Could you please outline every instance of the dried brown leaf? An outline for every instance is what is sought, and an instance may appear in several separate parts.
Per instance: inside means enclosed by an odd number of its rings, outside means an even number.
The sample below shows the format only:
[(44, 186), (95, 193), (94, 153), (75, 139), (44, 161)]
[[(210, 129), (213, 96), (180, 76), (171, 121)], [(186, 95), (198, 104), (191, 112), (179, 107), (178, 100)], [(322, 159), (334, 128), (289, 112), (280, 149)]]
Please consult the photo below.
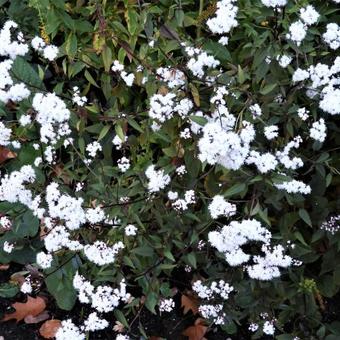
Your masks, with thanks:
[(39, 315), (41, 312), (45, 310), (46, 306), (46, 304), (43, 298), (39, 297), (33, 298), (29, 296), (28, 297), (27, 302), (23, 303), (17, 302), (12, 305), (13, 308), (15, 308), (15, 313), (5, 314), (4, 318), (0, 321), (5, 321), (13, 319), (16, 319), (17, 322), (23, 320), (27, 315), (35, 316)]
[(49, 320), (43, 323), (39, 330), (41, 336), (46, 339), (50, 339), (54, 338), (58, 330), (61, 326), (61, 321), (56, 319), (52, 319), (54, 320)]
[(181, 306), (184, 308), (183, 313), (186, 314), (191, 310), (194, 315), (198, 313), (198, 302), (196, 298), (194, 296), (190, 295), (186, 295), (182, 294), (181, 299)]
[(36, 316), (28, 315), (24, 318), (24, 322), (27, 324), (32, 324), (39, 323), (39, 322), (47, 320), (50, 316), (48, 312), (46, 310)]
[(198, 318), (193, 326), (188, 327), (186, 330), (184, 330), (182, 334), (188, 337), (189, 339), (190, 340), (203, 340), (205, 339), (204, 336), (205, 335), (208, 328), (209, 327), (205, 326), (204, 321), (203, 319)]

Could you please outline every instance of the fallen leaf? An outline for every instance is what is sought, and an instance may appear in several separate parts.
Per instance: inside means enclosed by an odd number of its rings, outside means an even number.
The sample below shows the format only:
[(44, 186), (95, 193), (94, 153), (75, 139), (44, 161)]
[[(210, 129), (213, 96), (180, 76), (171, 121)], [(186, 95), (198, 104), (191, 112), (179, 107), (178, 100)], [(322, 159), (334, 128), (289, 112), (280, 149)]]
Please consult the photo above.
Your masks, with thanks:
[(22, 272), (17, 272), (11, 275), (10, 280), (11, 282), (19, 284), (21, 286), (25, 281), (25, 275), (29, 272), (25, 271), (20, 271)]
[(186, 314), (191, 310), (194, 315), (198, 313), (198, 302), (196, 298), (194, 296), (190, 295), (186, 295), (182, 294), (181, 299), (181, 306), (184, 307), (183, 313)]
[(1, 265), (0, 266), (0, 271), (4, 271), (8, 269), (10, 266), (9, 264), (3, 264)]
[(205, 339), (204, 336), (208, 328), (208, 327), (204, 325), (204, 320), (199, 318), (198, 318), (193, 326), (188, 327), (186, 330), (184, 330), (182, 334), (188, 337), (189, 339), (190, 340), (203, 340)]
[(33, 298), (29, 296), (28, 295), (27, 302), (23, 303), (17, 302), (12, 305), (13, 308), (15, 308), (15, 313), (5, 314), (4, 318), (0, 321), (7, 321), (12, 319), (16, 319), (17, 323), (18, 322), (22, 320), (27, 316), (29, 315), (36, 316), (42, 312), (46, 308), (46, 304), (43, 298), (39, 297)]
[(61, 321), (56, 319), (52, 319), (54, 320), (49, 320), (43, 323), (39, 330), (41, 336), (45, 338), (46, 339), (50, 339), (54, 338), (58, 330), (61, 326)]
[(32, 324), (39, 323), (39, 322), (47, 320), (50, 316), (48, 312), (46, 310), (36, 316), (28, 315), (24, 318), (24, 322), (27, 324)]
[(2, 146), (0, 146), (0, 164), (4, 163), (6, 160), (14, 158), (18, 155), (17, 154), (10, 150)]

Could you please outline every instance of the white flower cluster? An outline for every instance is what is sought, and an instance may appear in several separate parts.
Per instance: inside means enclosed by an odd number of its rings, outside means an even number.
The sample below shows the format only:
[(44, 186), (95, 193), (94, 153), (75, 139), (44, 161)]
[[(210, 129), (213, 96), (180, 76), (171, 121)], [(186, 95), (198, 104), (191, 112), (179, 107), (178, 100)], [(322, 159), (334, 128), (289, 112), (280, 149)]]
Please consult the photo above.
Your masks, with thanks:
[(24, 43), (22, 38), (23, 34), (20, 32), (16, 35), (17, 40), (12, 40), (12, 32), (19, 26), (13, 21), (10, 20), (5, 23), (0, 33), (0, 56), (8, 57), (14, 60), (18, 56), (24, 56), (28, 51), (28, 45)]
[(308, 119), (309, 115), (309, 111), (305, 109), (307, 108), (304, 107), (303, 108), (299, 108), (297, 112), (299, 117), (300, 117), (301, 120), (306, 121)]
[(81, 332), (81, 329), (74, 324), (71, 319), (66, 319), (68, 320), (64, 320), (61, 322), (61, 326), (58, 330), (56, 334), (56, 340), (68, 340), (72, 339), (73, 340), (85, 340), (85, 334)]
[(236, 18), (238, 11), (238, 7), (233, 4), (237, 1), (235, 0), (221, 0), (216, 3), (217, 9), (215, 13), (215, 17), (211, 18), (207, 20), (207, 25), (211, 32), (215, 34), (226, 34), (230, 32), (232, 28), (236, 27), (238, 24)]
[(70, 230), (79, 229), (81, 225), (86, 222), (86, 217), (85, 212), (82, 207), (83, 199), (81, 198), (74, 198), (66, 194), (62, 194), (58, 189), (59, 185), (53, 182), (47, 186), (46, 191), (46, 200), (48, 207), (48, 214), (50, 218), (57, 219), (65, 221), (65, 226)]
[(39, 266), (43, 269), (46, 269), (51, 267), (51, 264), (53, 260), (53, 256), (51, 254), (47, 254), (44, 252), (39, 252), (36, 257), (36, 261)]
[(129, 224), (125, 227), (125, 235), (128, 236), (133, 236), (137, 235), (138, 228), (135, 225)]
[(105, 242), (96, 240), (93, 244), (88, 244), (83, 247), (84, 253), (88, 260), (100, 266), (107, 265), (115, 262), (116, 256), (120, 250), (124, 248), (124, 244), (120, 241), (116, 243), (112, 246), (108, 246)]
[(282, 68), (284, 68), (288, 67), (288, 65), (292, 62), (293, 58), (291, 56), (287, 55), (280, 55), (282, 56), (277, 56), (277, 60), (279, 64)]
[(175, 68), (167, 67), (161, 67), (156, 70), (156, 72), (158, 76), (162, 81), (166, 83), (169, 88), (172, 89), (176, 87), (180, 87), (184, 85), (185, 83), (185, 76), (183, 72)]
[(340, 229), (340, 215), (336, 215), (331, 217), (326, 221), (323, 222), (320, 227), (321, 229), (326, 231), (333, 235), (339, 231)]
[(100, 143), (96, 141), (95, 141), (91, 143), (90, 143), (86, 146), (86, 150), (91, 158), (95, 158), (98, 152), (102, 151), (102, 147)]
[(223, 312), (223, 305), (221, 304), (205, 304), (199, 306), (198, 310), (204, 319), (213, 320), (214, 324), (220, 325), (224, 324), (226, 321), (226, 313)]
[[(208, 234), (209, 243), (225, 256), (225, 260), (232, 266), (237, 266), (243, 264), (250, 277), (260, 280), (270, 280), (280, 276), (279, 267), (285, 268), (291, 265), (292, 258), (283, 254), (284, 250), (282, 246), (278, 245), (270, 249), (271, 233), (265, 228), (261, 226), (259, 221), (248, 219), (240, 222), (236, 221), (232, 221), (229, 225), (225, 225), (220, 231), (213, 231)], [(242, 246), (252, 241), (264, 243), (261, 249), (264, 254), (264, 256), (248, 254), (242, 249)], [(251, 260), (255, 263), (246, 265)]]
[(325, 141), (327, 135), (326, 130), (327, 130), (325, 122), (323, 118), (320, 118), (319, 121), (314, 122), (311, 127), (309, 133), (310, 133), (310, 137), (315, 140), (320, 142), (321, 143)]
[(272, 154), (268, 152), (262, 154), (254, 150), (250, 151), (249, 155), (246, 160), (246, 164), (254, 164), (257, 168), (260, 173), (266, 173), (275, 169), (278, 164), (276, 157)]
[(162, 299), (159, 304), (159, 311), (162, 312), (171, 312), (175, 306), (175, 303), (173, 299), (171, 298), (167, 298), (169, 299)]
[(290, 181), (286, 181), (280, 184), (274, 184), (275, 187), (281, 190), (285, 190), (287, 193), (291, 193), (298, 194), (296, 193), (306, 194), (310, 194), (311, 192), (311, 187), (300, 181), (296, 180), (292, 180)]
[(33, 49), (42, 54), (44, 58), (49, 59), (47, 60), (52, 61), (56, 59), (58, 55), (59, 50), (58, 47), (51, 44), (50, 45), (46, 45), (45, 41), (40, 37), (36, 36), (36, 37), (32, 39), (31, 44), (33, 48)]
[(18, 83), (14, 84), (14, 82), (9, 72), (10, 72), (14, 61), (10, 59), (6, 59), (0, 63), (0, 101), (6, 103), (9, 101), (18, 102), (29, 97), (31, 93), (27, 88), (24, 83)]
[(326, 31), (322, 36), (324, 40), (331, 49), (335, 50), (339, 48), (340, 46), (340, 27), (335, 23), (329, 23), (326, 27), (327, 30)]
[(199, 152), (198, 158), (203, 162), (205, 161), (210, 164), (219, 164), (228, 169), (237, 170), (243, 165), (249, 152), (250, 144), (255, 138), (255, 131), (253, 125), (246, 121), (243, 121), (243, 127), (239, 133), (233, 132), (233, 126), (235, 122), (235, 118), (231, 115), (230, 115), (226, 107), (219, 106), (218, 111), (213, 113), (212, 118), (208, 118), (208, 122), (202, 129), (203, 135), (199, 140), (198, 144)]
[(3, 245), (3, 248), (4, 252), (9, 253), (10, 253), (14, 250), (15, 246), (14, 244), (7, 241), (5, 241)]
[(124, 69), (124, 65), (123, 65), (117, 60), (115, 60), (112, 67), (112, 71), (117, 72), (119, 73), (121, 77), (124, 81), (128, 87), (131, 87), (134, 81), (135, 77), (136, 76), (132, 73), (128, 74)]
[(115, 146), (116, 150), (120, 150), (122, 147), (124, 142), (125, 143), (127, 140), (127, 136), (124, 136), (124, 140), (123, 140), (117, 135), (113, 138), (112, 142)]
[(269, 140), (271, 140), (277, 137), (278, 135), (278, 126), (276, 125), (272, 125), (264, 128), (264, 133), (265, 137)]
[(221, 216), (230, 217), (236, 214), (236, 205), (230, 203), (225, 200), (223, 196), (219, 195), (215, 195), (213, 198), (211, 203), (209, 204), (208, 209), (210, 214), (213, 219), (216, 219)]
[(205, 69), (214, 68), (218, 67), (220, 63), (220, 62), (212, 56), (208, 55), (206, 52), (201, 50), (201, 49), (189, 47), (186, 47), (185, 50), (188, 55), (190, 58), (187, 64), (188, 69), (196, 76), (199, 78), (203, 78), (205, 74)]
[(109, 286), (99, 286), (95, 287), (88, 281), (82, 276), (76, 273), (73, 280), (73, 284), (74, 288), (78, 291), (78, 297), (81, 303), (87, 304), (91, 304), (91, 307), (95, 309), (100, 313), (107, 313), (112, 311), (119, 305), (120, 301), (127, 303), (131, 299), (131, 295), (126, 292), (126, 285), (124, 280), (121, 281), (119, 287), (114, 289)]
[(281, 7), (286, 5), (287, 4), (287, 0), (261, 0), (262, 3), (267, 7)]
[(22, 167), (18, 171), (14, 171), (10, 174), (6, 174), (1, 178), (0, 191), (0, 201), (7, 201), (11, 203), (19, 202), (25, 205), (30, 208), (34, 208), (36, 201), (34, 201), (32, 192), (28, 189), (25, 188), (25, 184), (29, 184), (35, 182), (36, 175), (34, 170), (31, 165), (26, 165)]
[(51, 143), (52, 145), (56, 144), (61, 137), (69, 135), (71, 131), (69, 127), (68, 121), (70, 117), (70, 112), (67, 108), (65, 103), (54, 93), (46, 93), (48, 94), (36, 93), (33, 99), (32, 106), (37, 113), (36, 120), (41, 126), (40, 129), (41, 141), (44, 143)]
[(83, 106), (87, 103), (87, 99), (86, 96), (80, 96), (80, 91), (78, 86), (74, 86), (73, 89), (73, 94), (72, 101), (77, 105), (82, 107)]
[(332, 114), (330, 115), (340, 114), (340, 99), (339, 78), (338, 74), (340, 71), (340, 56), (336, 57), (332, 66), (330, 67), (325, 64), (319, 63), (316, 65), (311, 65), (307, 70), (303, 70), (299, 68), (294, 72), (293, 77), (293, 82), (297, 82), (307, 80), (311, 81), (310, 87), (310, 91), (314, 97), (316, 92), (319, 87), (323, 87), (320, 94), (320, 99), (319, 106), (323, 111)]
[(159, 123), (163, 123), (168, 120), (174, 117), (175, 113), (176, 114), (183, 118), (187, 116), (192, 108), (193, 108), (193, 104), (191, 100), (187, 98), (181, 99), (177, 104), (175, 101), (176, 95), (173, 93), (168, 93), (164, 95), (160, 94), (154, 94), (150, 99), (150, 105), (149, 116), (154, 119)]
[(170, 182), (170, 176), (166, 174), (164, 174), (164, 170), (155, 170), (155, 165), (151, 165), (146, 169), (145, 174), (149, 181), (148, 184), (148, 189), (150, 193), (152, 193), (160, 191), (160, 190), (165, 188)]
[(306, 36), (308, 27), (309, 26), (317, 22), (318, 19), (320, 15), (319, 14), (312, 5), (309, 5), (304, 8), (301, 8), (299, 13), (300, 18), (301, 19), (291, 24), (289, 28), (289, 32), (287, 35), (287, 39), (289, 39), (295, 42), (297, 46), (300, 46), (302, 41), (303, 41)]
[(218, 297), (220, 297), (225, 300), (229, 299), (229, 294), (234, 290), (233, 286), (230, 285), (223, 280), (221, 280), (218, 282), (214, 281), (208, 286), (204, 285), (201, 280), (196, 280), (198, 281), (195, 281), (192, 287), (193, 291), (195, 291), (200, 298), (208, 300), (215, 299)]
[(188, 205), (196, 203), (195, 202), (195, 193), (193, 190), (189, 190), (185, 192), (184, 197), (185, 198), (179, 199), (178, 197), (178, 193), (176, 192), (171, 192), (173, 191), (168, 192), (168, 198), (173, 201), (172, 204), (175, 210), (180, 211), (184, 211), (188, 209)]
[(5, 126), (3, 122), (0, 122), (0, 145), (2, 146), (6, 146), (10, 144), (11, 130)]
[(119, 168), (121, 172), (125, 173), (130, 167), (131, 166), (130, 161), (128, 158), (124, 157), (120, 158), (117, 162), (118, 168)]
[(297, 149), (300, 145), (302, 143), (302, 139), (300, 136), (296, 136), (293, 140), (288, 143), (287, 144), (282, 151), (278, 151), (276, 152), (276, 156), (279, 161), (282, 165), (288, 169), (296, 170), (297, 169), (303, 166), (303, 162), (301, 158), (299, 157), (290, 157), (289, 154), (293, 148)]

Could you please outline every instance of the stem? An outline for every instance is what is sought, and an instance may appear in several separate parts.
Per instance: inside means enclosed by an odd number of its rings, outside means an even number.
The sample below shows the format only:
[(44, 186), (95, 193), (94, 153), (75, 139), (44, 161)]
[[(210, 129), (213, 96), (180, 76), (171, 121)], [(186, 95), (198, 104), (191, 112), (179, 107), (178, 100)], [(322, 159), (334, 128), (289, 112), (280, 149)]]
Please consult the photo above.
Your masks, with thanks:
[[(199, 5), (199, 10), (198, 17), (200, 18), (202, 14), (204, 5), (204, 0), (200, 0)], [(201, 34), (201, 22), (200, 22), (197, 28), (197, 38), (200, 38)]]

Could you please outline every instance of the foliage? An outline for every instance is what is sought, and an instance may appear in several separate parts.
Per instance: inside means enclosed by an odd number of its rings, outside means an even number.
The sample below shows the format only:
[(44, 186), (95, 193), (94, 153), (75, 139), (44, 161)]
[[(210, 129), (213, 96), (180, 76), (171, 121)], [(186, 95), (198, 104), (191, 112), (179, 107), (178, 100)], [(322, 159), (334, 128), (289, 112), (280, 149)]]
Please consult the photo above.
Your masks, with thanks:
[[(72, 281), (78, 271), (95, 286), (106, 284), (116, 288), (124, 277), (133, 299), (115, 309), (115, 318), (124, 325), (127, 333), (132, 329), (131, 322), (140, 308), (145, 307), (153, 313), (159, 313), (160, 300), (173, 297), (175, 286), (184, 297), (187, 289), (192, 290), (190, 283), (200, 280), (208, 283), (222, 279), (235, 287), (224, 307), (226, 315), (224, 324), (216, 326), (211, 319), (206, 327), (199, 318), (191, 329), (205, 334), (206, 330), (219, 327), (227, 334), (237, 334), (240, 328), (247, 329), (250, 322), (261, 322), (260, 313), (268, 313), (271, 319), (276, 318), (277, 339), (340, 337), (339, 324), (328, 322), (324, 316), (325, 301), (340, 293), (340, 233), (331, 234), (320, 228), (321, 224), (339, 213), (339, 116), (328, 114), (321, 110), (317, 101), (308, 97), (300, 83), (294, 83), (291, 78), (298, 67), (305, 69), (320, 62), (331, 66), (337, 54), (321, 40), (327, 24), (339, 21), (339, 6), (331, 1), (312, 1), (320, 16), (317, 24), (308, 29), (307, 37), (300, 46), (285, 37), (291, 23), (297, 20), (299, 9), (309, 4), (305, 0), (291, 1), (281, 10), (266, 7), (258, 0), (238, 0), (238, 26), (232, 29), (227, 47), (217, 42), (219, 38), (208, 30), (206, 20), (215, 16), (216, 6), (209, 1), (181, 0), (140, 1), (128, 0), (95, 1), (31, 0), (27, 1), (1, 1), (1, 22), (13, 18), (29, 40), (39, 33), (48, 43), (60, 46), (58, 58), (49, 64), (35, 52), (15, 59), (11, 72), (12, 77), (26, 84), (32, 93), (55, 92), (66, 104), (71, 113), (69, 121), (73, 142), (65, 148), (62, 139), (57, 141), (53, 162), (45, 161), (47, 144), (42, 142), (38, 124), (20, 125), (19, 118), (25, 114), (37, 115), (32, 108), (32, 96), (18, 103), (1, 103), (0, 116), (11, 130), (12, 139), (21, 142), (21, 148), (6, 147), (11, 156), (1, 159), (2, 174), (10, 173), (42, 156), (42, 163), (35, 167), (36, 181), (28, 186), (34, 195), (41, 194), (45, 198), (45, 189), (52, 182), (57, 182), (61, 192), (83, 200), (83, 208), (100, 207), (112, 222), (84, 223), (81, 228), (71, 231), (71, 238), (85, 245), (100, 240), (111, 246), (122, 240), (124, 245), (113, 263), (100, 266), (88, 260), (83, 251), (72, 251), (66, 248), (53, 252), (52, 267), (40, 270), (47, 290), (60, 308), (71, 311), (77, 299), (77, 292)], [(226, 86), (231, 95), (224, 96), (228, 109), (236, 118), (235, 130), (241, 130), (243, 120), (251, 121), (257, 134), (255, 149), (260, 152), (281, 150), (298, 134), (304, 139), (296, 153), (303, 161), (303, 168), (283, 172), (283, 165), (263, 174), (253, 165), (245, 165), (236, 170), (198, 160), (200, 136), (192, 133), (188, 140), (179, 135), (194, 122), (203, 127), (213, 109), (210, 100), (217, 88), (188, 71), (188, 56), (181, 42), (201, 48), (221, 62), (219, 67), (207, 71), (209, 76), (218, 76), (219, 86)], [(222, 254), (208, 243), (208, 233), (230, 223), (248, 218), (257, 220), (271, 232), (275, 244), (283, 244), (292, 258), (302, 261), (302, 265), (282, 269), (280, 277), (269, 281), (253, 280), (241, 266), (229, 266)], [(44, 219), (37, 217), (25, 204), (2, 201), (0, 205), (1, 214), (10, 218), (12, 225), (11, 230), (3, 230), (0, 239), (0, 263), (29, 263), (36, 267), (36, 254), (44, 249), (45, 228)], [(152, 128), (153, 120), (149, 117), (150, 99), (156, 93), (163, 95), (176, 92), (178, 100), (188, 97), (194, 105), (189, 118), (175, 115), (156, 130)], [(309, 123), (300, 119), (296, 111), (306, 106), (311, 122), (324, 118), (327, 124), (327, 140), (322, 143), (309, 138)], [(236, 216), (212, 219), (208, 207), (215, 195), (220, 195), (237, 206)], [(152, 163), (171, 177), (171, 182), (166, 188), (152, 194), (148, 188), (149, 179), (144, 172)], [(186, 83), (171, 90), (156, 72), (158, 68), (167, 66), (183, 71)], [(195, 203), (183, 211), (175, 210), (167, 194), (168, 190), (177, 191), (181, 198), (187, 190), (195, 190)], [(295, 178), (311, 186), (311, 193), (307, 195), (290, 193), (277, 189), (274, 185)], [(110, 69), (116, 59), (135, 76), (133, 86), (128, 87), (123, 75)], [(264, 126), (279, 125), (279, 137), (269, 142), (262, 133)], [(87, 147), (96, 140), (103, 148), (90, 163)], [(286, 69), (279, 66), (276, 57), (285, 53), (295, 58)], [(76, 105), (73, 100), (75, 85), (88, 100), (85, 106)], [(123, 174), (116, 162), (124, 156), (130, 160), (131, 167)], [(261, 117), (255, 119), (249, 108), (258, 103), (263, 111)], [(127, 236), (124, 229), (131, 224), (138, 228), (136, 236)], [(11, 254), (2, 249), (6, 241), (16, 245)], [(112, 143), (116, 135), (124, 142), (118, 151)], [(186, 174), (179, 176), (175, 169), (185, 164)], [(264, 335), (260, 329), (248, 337), (259, 339)], [(178, 282), (183, 274), (189, 278), (184, 287)], [(148, 334), (141, 323), (138, 335)], [(260, 251), (253, 243), (248, 251)], [(196, 111), (202, 111), (205, 117), (195, 116)], [(82, 190), (76, 191), (78, 182), (83, 184)]]

